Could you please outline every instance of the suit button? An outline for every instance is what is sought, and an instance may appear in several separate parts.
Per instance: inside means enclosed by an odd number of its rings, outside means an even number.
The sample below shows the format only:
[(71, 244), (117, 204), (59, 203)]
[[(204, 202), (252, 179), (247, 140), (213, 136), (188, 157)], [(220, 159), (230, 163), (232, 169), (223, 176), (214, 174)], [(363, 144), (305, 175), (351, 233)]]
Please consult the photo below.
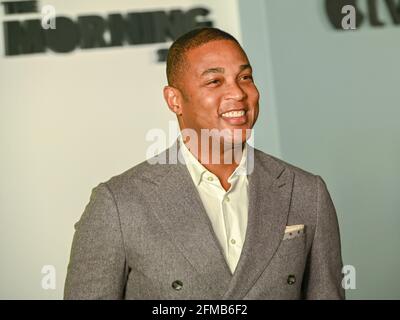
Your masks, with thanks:
[(296, 278), (295, 275), (289, 275), (287, 279), (287, 283), (290, 285), (292, 285), (296, 282)]
[(175, 280), (172, 284), (172, 288), (176, 290), (176, 291), (180, 291), (183, 287), (183, 285), (182, 281), (178, 280)]

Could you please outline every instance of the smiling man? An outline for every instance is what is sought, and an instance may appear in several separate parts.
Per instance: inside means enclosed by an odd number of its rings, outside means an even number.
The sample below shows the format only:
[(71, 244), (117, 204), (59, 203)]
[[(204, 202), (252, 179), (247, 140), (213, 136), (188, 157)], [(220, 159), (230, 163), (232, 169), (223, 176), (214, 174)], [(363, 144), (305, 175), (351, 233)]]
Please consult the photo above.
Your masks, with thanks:
[[(168, 54), (167, 69), (168, 84), (164, 89), (164, 96), (170, 110), (176, 114), (181, 131), (178, 141), (164, 153), (168, 161), (164, 164), (146, 161), (96, 187), (76, 228), (65, 287), (65, 299), (344, 299), (344, 291), (341, 286), (342, 264), (338, 223), (333, 203), (322, 179), (253, 148), (247, 143), (259, 113), (259, 93), (253, 80), (251, 64), (237, 40), (227, 33), (215, 28), (195, 29), (173, 42)], [(178, 163), (169, 157), (176, 152), (183, 161)]]
[[(188, 147), (206, 168), (217, 176), (223, 188), (228, 191), (230, 185), (228, 179), (239, 164), (232, 157), (224, 157), (228, 150), (238, 145), (242, 146), (249, 136), (258, 116), (259, 106), (259, 94), (252, 77), (252, 69), (246, 55), (234, 38), (227, 34), (213, 41), (207, 41), (216, 33), (215, 29), (205, 29), (202, 34), (198, 29), (182, 37), (171, 46), (168, 57), (167, 66), (167, 75), (169, 86), (164, 88), (164, 97), (170, 109), (177, 115), (182, 135), (186, 142), (185, 132), (189, 132), (187, 143)], [(233, 151), (228, 155), (234, 155)]]

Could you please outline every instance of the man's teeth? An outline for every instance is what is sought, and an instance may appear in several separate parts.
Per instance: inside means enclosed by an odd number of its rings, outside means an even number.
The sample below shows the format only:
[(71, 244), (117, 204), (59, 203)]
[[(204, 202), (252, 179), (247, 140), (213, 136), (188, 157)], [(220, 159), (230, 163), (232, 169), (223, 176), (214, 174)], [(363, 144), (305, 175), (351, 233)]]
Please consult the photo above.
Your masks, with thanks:
[(225, 113), (222, 114), (222, 117), (232, 118), (236, 117), (240, 117), (244, 115), (245, 113), (245, 111), (243, 110), (239, 111), (233, 111)]

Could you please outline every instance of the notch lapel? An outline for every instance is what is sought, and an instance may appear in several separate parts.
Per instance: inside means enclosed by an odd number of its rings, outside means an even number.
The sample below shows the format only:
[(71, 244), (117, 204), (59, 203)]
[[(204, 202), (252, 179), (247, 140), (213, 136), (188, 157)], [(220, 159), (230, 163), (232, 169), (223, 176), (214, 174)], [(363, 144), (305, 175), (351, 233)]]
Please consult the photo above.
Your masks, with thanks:
[(245, 240), (239, 261), (228, 289), (224, 295), (223, 299), (242, 299), (254, 285), (268, 265), (276, 251), (283, 237), (288, 215), (290, 203), (293, 179), (293, 174), (275, 161), (270, 160), (266, 163), (262, 163), (255, 153), (254, 162), (255, 167), (253, 172), (249, 177), (249, 202), (248, 223)]

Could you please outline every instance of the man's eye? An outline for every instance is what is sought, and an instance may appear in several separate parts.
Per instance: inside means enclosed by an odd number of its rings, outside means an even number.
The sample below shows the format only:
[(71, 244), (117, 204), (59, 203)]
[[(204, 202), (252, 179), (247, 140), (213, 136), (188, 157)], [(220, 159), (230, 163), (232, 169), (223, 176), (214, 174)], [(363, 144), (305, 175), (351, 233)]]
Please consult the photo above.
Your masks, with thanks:
[(213, 85), (221, 83), (220, 82), (220, 80), (218, 79), (214, 79), (209, 81), (208, 80), (207, 85)]
[(253, 80), (253, 76), (249, 75), (245, 75), (241, 77), (243, 78), (241, 79), (246, 80), (251, 80), (252, 81)]

